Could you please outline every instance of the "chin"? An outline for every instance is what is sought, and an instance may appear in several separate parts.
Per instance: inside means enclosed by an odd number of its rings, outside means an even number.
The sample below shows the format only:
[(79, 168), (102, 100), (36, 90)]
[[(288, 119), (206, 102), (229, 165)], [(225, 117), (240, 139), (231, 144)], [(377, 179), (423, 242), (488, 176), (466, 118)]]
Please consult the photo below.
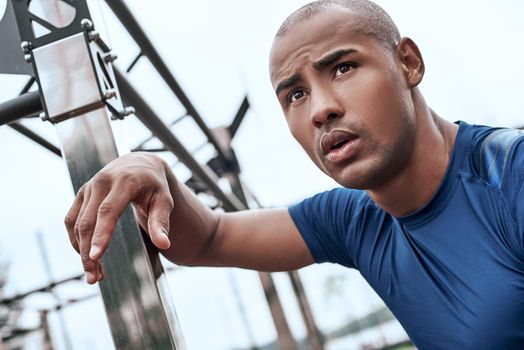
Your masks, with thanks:
[(346, 166), (344, 168), (328, 172), (329, 176), (334, 179), (337, 183), (346, 188), (361, 190), (367, 190), (376, 186), (384, 180), (382, 175), (386, 172), (381, 171), (380, 167), (374, 167), (369, 164), (357, 164), (359, 163)]

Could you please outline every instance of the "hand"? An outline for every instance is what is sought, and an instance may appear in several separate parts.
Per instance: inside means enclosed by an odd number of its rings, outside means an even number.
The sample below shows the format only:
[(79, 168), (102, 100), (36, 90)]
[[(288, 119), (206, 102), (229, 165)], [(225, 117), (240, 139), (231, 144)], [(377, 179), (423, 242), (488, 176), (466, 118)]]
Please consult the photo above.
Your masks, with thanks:
[(169, 183), (175, 179), (166, 163), (158, 157), (150, 154), (142, 153), (133, 153), (117, 159), (107, 165), (89, 181), (81, 187), (65, 219), (65, 223), (71, 243), (80, 256), (86, 275), (87, 282), (91, 285), (104, 278), (104, 273), (100, 263), (100, 259), (109, 243), (118, 219), (128, 204), (132, 204), (142, 227), (147, 230), (154, 245), (160, 249), (168, 249), (170, 244), (168, 235), (171, 215), (174, 205)]

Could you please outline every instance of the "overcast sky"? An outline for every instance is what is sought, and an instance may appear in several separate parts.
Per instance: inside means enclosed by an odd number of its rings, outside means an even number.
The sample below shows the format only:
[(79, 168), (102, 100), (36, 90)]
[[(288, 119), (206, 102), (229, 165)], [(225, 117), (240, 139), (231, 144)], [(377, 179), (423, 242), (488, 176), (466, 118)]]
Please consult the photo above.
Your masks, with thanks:
[[(252, 107), (233, 144), (242, 167), (244, 180), (265, 206), (282, 206), (336, 185), (311, 164), (290, 136), (268, 79), (268, 54), (273, 36), (284, 17), (307, 1), (255, 1), (238, 0), (162, 1), (127, 1), (196, 107), (210, 126), (228, 125), (244, 95), (248, 94)], [(524, 47), (522, 37), (524, 30), (524, 2), (517, 0), (487, 1), (456, 1), (384, 0), (378, 2), (391, 14), (403, 35), (411, 37), (419, 45), (426, 64), (426, 74), (420, 88), (429, 104), (438, 114), (449, 120), (463, 120), (473, 123), (507, 126), (524, 126), (524, 96), (522, 85), (524, 78)], [(72, 200), (72, 191), (66, 170), (61, 160), (3, 125), (0, 129), (0, 220), (0, 255), (11, 261), (8, 293), (20, 292), (44, 284), (46, 279), (36, 247), (35, 233), (40, 232), (46, 237), (46, 246), (50, 253), (55, 278), (66, 277), (81, 271), (79, 260), (70, 247), (62, 223), (64, 215)], [(206, 349), (206, 341), (220, 349), (247, 343), (231, 299), (223, 305), (217, 301), (232, 297), (227, 273), (200, 269), (188, 269), (170, 275), (175, 302), (190, 349)], [(347, 317), (366, 310), (377, 302), (356, 275), (330, 265), (307, 268), (303, 274), (321, 328), (331, 329)], [(182, 114), (182, 108), (145, 60), (141, 60), (130, 76), (131, 81), (167, 123)], [(98, 322), (104, 330), (103, 312), (99, 301), (95, 300), (70, 312), (70, 329), (75, 335), (77, 348), (106, 345), (108, 334), (98, 329), (94, 338), (85, 328), (91, 322)], [(251, 316), (257, 327), (257, 341), (264, 342), (275, 336), (260, 294), (254, 274), (236, 271), (235, 275), (247, 301), (252, 303)], [(125, 68), (139, 50), (108, 12), (106, 20), (112, 44), (119, 57), (116, 64)], [(149, 135), (133, 118), (115, 123), (119, 144), (130, 149)], [(326, 297), (322, 284), (333, 275), (346, 276), (342, 307)], [(26, 81), (26, 77), (0, 75), (0, 102), (14, 97)], [(191, 148), (195, 148), (204, 138), (189, 121), (174, 132)], [(52, 126), (35, 120), (24, 123), (57, 143)], [(294, 332), (299, 336), (305, 334), (296, 314), (296, 306), (288, 306)], [(96, 292), (96, 287), (83, 287), (68, 294)], [(287, 281), (279, 275), (279, 285), (285, 295)], [(176, 167), (177, 175), (186, 176), (184, 169)], [(198, 157), (204, 161), (207, 156), (205, 149)], [(6, 0), (0, 0), (0, 13)], [(223, 322), (224, 312), (231, 315)]]

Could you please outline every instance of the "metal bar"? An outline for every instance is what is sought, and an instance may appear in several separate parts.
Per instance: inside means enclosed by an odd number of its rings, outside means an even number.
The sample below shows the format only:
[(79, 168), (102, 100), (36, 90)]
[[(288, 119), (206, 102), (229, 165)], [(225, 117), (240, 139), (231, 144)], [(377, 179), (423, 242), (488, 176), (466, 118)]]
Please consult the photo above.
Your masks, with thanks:
[(42, 349), (45, 350), (54, 350), (54, 348), (51, 337), (49, 324), (48, 323), (48, 311), (46, 310), (40, 310), (40, 321), (41, 327), (44, 333), (44, 336), (42, 340)]
[(215, 148), (220, 157), (225, 161), (230, 160), (231, 156), (228, 151), (224, 149), (218, 141), (216, 137), (207, 126), (203, 119), (191, 102), (157, 51), (124, 1), (120, 0), (106, 0), (106, 2), (117, 17), (122, 23), (133, 39), (139, 46), (143, 54), (148, 58), (175, 95), (186, 109), (189, 115), (191, 115), (201, 130)]
[(259, 276), (264, 292), (267, 301), (273, 318), (278, 336), (277, 339), (278, 348), (282, 350), (298, 350), (298, 346), (293, 337), (285, 316), (273, 279), (270, 273), (265, 273), (259, 272)]
[(0, 305), (9, 305), (15, 302), (25, 298), (30, 295), (37, 293), (49, 292), (55, 287), (59, 285), (73, 281), (77, 281), (83, 278), (84, 274), (81, 274), (63, 279), (55, 282), (50, 283), (45, 286), (34, 289), (23, 293), (17, 294), (13, 296), (0, 299)]
[(165, 152), (170, 151), (166, 148), (146, 148), (148, 149), (140, 148), (136, 148), (131, 151), (133, 152), (147, 152), (154, 153), (161, 152)]
[(60, 157), (62, 156), (59, 148), (44, 138), (34, 132), (20, 123), (16, 122), (8, 124), (8, 126), (45, 148), (56, 155)]
[(13, 99), (4, 102), (0, 104), (0, 126), (17, 120), (29, 116), (42, 112), (42, 105), (40, 99), (40, 94), (37, 90), (36, 92), (30, 92), (19, 96)]
[(316, 324), (305, 290), (300, 277), (298, 271), (289, 271), (288, 274), (295, 294), (298, 300), (299, 307), (306, 327), (307, 333), (307, 337), (310, 350), (324, 350), (324, 343), (323, 338)]
[(225, 211), (235, 211), (245, 209), (245, 206), (236, 198), (224, 192), (217, 184), (217, 177), (209, 168), (198, 163), (190, 153), (174, 135), (147, 103), (143, 99), (119, 70), (115, 68), (115, 74), (123, 100), (128, 104), (135, 108), (138, 119), (172, 152), (177, 156), (177, 158), (185, 164), (187, 168), (207, 186), (223, 204)]
[(32, 76), (27, 82), (21, 91), (19, 95), (22, 95), (28, 92), (31, 87), (32, 87), (36, 80), (34, 76)]
[[(158, 254), (152, 254), (146, 248), (148, 243), (140, 233), (132, 210), (129, 206), (119, 219), (113, 234), (112, 241), (102, 259), (106, 275), (105, 279), (99, 283), (116, 349), (176, 349), (183, 348), (183, 343), (172, 305), (166, 290), (167, 284), (163, 270), (160, 264)], [(104, 108), (56, 124), (75, 192), (104, 166), (118, 156), (109, 121), (109, 112)]]
[(250, 106), (247, 95), (243, 100), (230, 126), (228, 127), (231, 138), (233, 138), (238, 130), (238, 129), (246, 114)]
[(134, 67), (138, 62), (139, 60), (143, 55), (143, 54), (141, 51), (131, 63), (129, 66), (126, 70), (127, 73), (129, 73)]
[[(142, 147), (148, 142), (155, 138), (155, 135), (151, 135), (136, 146), (134, 147), (132, 151), (135, 151), (142, 150)], [(172, 122), (168, 125), (171, 127), (173, 126), (184, 119), (189, 115), (187, 114), (185, 114), (177, 118)]]

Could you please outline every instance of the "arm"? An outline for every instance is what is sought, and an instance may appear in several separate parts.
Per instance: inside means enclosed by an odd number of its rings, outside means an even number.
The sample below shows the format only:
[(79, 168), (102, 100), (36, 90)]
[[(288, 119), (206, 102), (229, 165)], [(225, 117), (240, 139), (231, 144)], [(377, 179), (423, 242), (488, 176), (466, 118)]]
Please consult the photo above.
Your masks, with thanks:
[(183, 265), (234, 266), (268, 271), (293, 269), (311, 264), (313, 259), (286, 209), (250, 211), (235, 213), (216, 213), (202, 204), (189, 188), (179, 182), (165, 163), (156, 156), (138, 153), (125, 156), (113, 161), (82, 187), (78, 193), (65, 221), (71, 243), (80, 254), (88, 283), (94, 283), (104, 277), (99, 261), (108, 245), (117, 220), (127, 205), (132, 203), (139, 223), (149, 234), (153, 243), (170, 260)]

